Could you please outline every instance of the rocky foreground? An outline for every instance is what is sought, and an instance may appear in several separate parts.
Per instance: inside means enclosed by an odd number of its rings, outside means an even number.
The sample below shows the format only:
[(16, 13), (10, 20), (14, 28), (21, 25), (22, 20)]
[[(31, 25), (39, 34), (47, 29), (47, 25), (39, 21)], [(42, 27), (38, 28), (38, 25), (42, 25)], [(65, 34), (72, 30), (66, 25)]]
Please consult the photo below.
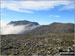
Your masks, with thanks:
[(36, 56), (34, 55), (44, 55), (42, 56), (46, 55), (44, 56), (51, 55), (56, 55), (54, 56), (58, 55), (57, 56), (59, 55), (60, 48), (61, 49), (65, 51), (67, 51), (69, 47), (73, 52), (74, 43), (75, 39), (74, 41), (74, 34), (59, 34), (61, 35), (57, 34), (59, 35), (55, 34), (41, 35), (36, 36), (29, 34), (30, 35), (26, 35), (20, 34), (22, 35), (18, 34), (20, 35), (16, 34), (14, 35), (1, 35), (1, 55), (18, 55), (16, 56), (23, 55), (28, 56), (32, 54), (32, 55)]

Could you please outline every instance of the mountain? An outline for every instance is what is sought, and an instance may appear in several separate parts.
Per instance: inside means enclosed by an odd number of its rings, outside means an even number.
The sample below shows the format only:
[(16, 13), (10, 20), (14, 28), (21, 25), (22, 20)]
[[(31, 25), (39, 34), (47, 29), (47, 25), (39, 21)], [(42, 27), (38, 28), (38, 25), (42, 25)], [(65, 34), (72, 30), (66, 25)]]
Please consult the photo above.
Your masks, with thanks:
[(35, 35), (39, 35), (52, 34), (61, 34), (70, 33), (74, 33), (74, 24), (72, 23), (59, 23), (55, 22), (49, 25), (43, 25), (32, 30), (30, 33)]
[(36, 25), (40, 25), (36, 22), (32, 22), (25, 20), (20, 21), (22, 20), (18, 21), (12, 21), (9, 23), (7, 24), (13, 24), (15, 26), (19, 25), (23, 25), (30, 24), (30, 26)]
[(64, 34), (67, 33), (65, 34), (70, 33), (74, 33), (74, 24), (72, 23), (61, 23), (55, 22), (48, 25), (38, 25), (40, 24), (36, 22), (32, 22), (25, 20), (21, 20), (23, 21), (12, 21), (7, 24), (7, 26), (2, 29), (3, 32), (1, 33), (10, 34), (8, 33), (13, 34), (26, 34), (39, 35), (53, 34)]
[(1, 28), (1, 33), (2, 35), (9, 34), (23, 34), (24, 32), (24, 34), (33, 29), (39, 26), (39, 23), (35, 22), (25, 21), (27, 20), (23, 20), (21, 21), (12, 21), (10, 22), (5, 26)]

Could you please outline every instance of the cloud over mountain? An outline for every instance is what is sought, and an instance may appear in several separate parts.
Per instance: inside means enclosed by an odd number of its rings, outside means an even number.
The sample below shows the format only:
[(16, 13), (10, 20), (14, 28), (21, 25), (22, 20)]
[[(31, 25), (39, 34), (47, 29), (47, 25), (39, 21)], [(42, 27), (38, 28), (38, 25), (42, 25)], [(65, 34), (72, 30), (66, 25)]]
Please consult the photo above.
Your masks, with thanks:
[[(24, 32), (26, 32), (29, 31), (37, 27), (38, 23), (37, 24), (35, 22), (31, 22), (29, 23), (29, 21), (16, 21), (15, 22), (14, 21), (7, 24), (5, 26), (3, 22), (1, 22), (1, 25), (4, 25), (4, 26), (1, 26), (1, 34), (20, 34)], [(28, 22), (28, 23), (27, 22)], [(26, 23), (27, 23), (27, 24)]]

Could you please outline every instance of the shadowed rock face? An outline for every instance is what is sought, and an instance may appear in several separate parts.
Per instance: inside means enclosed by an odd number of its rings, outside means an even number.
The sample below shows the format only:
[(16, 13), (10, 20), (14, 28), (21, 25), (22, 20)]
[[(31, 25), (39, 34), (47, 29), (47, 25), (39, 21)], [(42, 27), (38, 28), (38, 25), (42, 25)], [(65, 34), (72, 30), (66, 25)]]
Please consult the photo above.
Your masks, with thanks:
[(74, 24), (72, 23), (57, 23), (55, 22), (49, 25), (43, 25), (34, 29), (29, 33), (31, 33), (35, 35), (46, 34), (61, 34), (70, 33), (74, 33)]

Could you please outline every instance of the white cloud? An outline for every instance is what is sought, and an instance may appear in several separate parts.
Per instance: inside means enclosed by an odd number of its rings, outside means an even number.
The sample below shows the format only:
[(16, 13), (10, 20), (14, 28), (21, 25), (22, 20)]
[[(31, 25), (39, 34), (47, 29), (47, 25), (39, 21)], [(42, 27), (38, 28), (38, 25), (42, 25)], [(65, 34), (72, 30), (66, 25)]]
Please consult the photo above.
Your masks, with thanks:
[(1, 19), (0, 22), (0, 28), (5, 26), (7, 24), (5, 23), (4, 23)]
[(74, 9), (74, 2), (71, 2), (71, 3), (67, 5), (62, 7), (60, 10), (65, 10)]
[(17, 34), (23, 31), (24, 30), (24, 26), (17, 26), (11, 25), (7, 25), (1, 28), (1, 34)]
[(56, 7), (54, 6), (57, 6), (64, 5), (62, 6), (71, 5), (69, 4), (73, 2), (69, 1), (8, 1), (6, 2), (2, 2), (1, 4), (1, 8), (7, 8), (7, 9), (16, 11), (21, 12), (29, 13), (33, 13), (32, 9), (33, 10), (46, 10), (51, 9)]
[(49, 15), (49, 17), (54, 18), (59, 18), (61, 16), (57, 15)]

